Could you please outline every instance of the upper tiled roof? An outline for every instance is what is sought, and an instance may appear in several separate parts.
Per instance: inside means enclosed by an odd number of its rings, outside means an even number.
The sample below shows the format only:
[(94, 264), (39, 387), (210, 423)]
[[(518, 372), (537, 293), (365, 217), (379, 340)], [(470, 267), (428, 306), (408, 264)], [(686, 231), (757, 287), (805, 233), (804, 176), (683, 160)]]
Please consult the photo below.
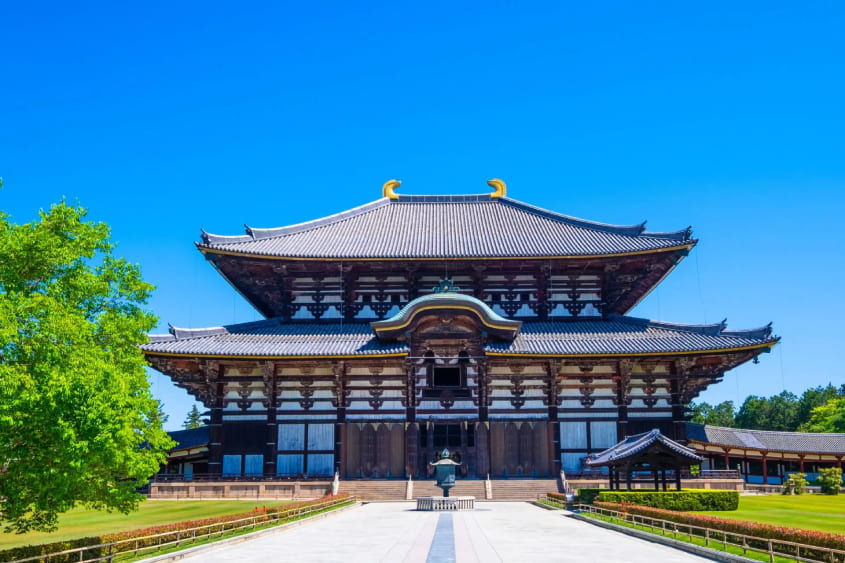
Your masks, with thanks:
[(845, 455), (845, 434), (825, 433), (805, 433), (751, 430), (686, 423), (687, 440), (716, 445), (755, 450), (795, 453), (827, 453)]
[(691, 462), (704, 460), (692, 450), (662, 435), (659, 430), (655, 429), (648, 432), (628, 437), (610, 448), (598, 454), (592, 459), (585, 461), (588, 466), (599, 466), (612, 465), (629, 458), (633, 458), (654, 444), (659, 444), (681, 457), (687, 458)]
[(247, 228), (247, 234), (240, 236), (221, 236), (204, 233), (199, 247), (204, 250), (263, 256), (300, 258), (351, 259), (359, 258), (560, 257), (622, 254), (656, 250), (694, 244), (689, 229), (667, 233), (647, 232), (644, 225), (618, 226), (592, 222), (560, 214), (504, 197), (494, 198), (489, 195), (463, 196), (401, 196), (395, 200), (384, 198), (348, 211), (293, 226), (269, 229)]
[[(512, 355), (529, 354), (571, 356), (585, 355), (682, 353), (729, 349), (764, 348), (777, 342), (768, 328), (746, 331), (725, 331), (723, 325), (678, 325), (615, 315), (605, 320), (595, 320), (548, 322), (523, 322), (520, 332), (513, 342), (487, 343), (485, 352)], [(319, 324), (282, 324), (277, 318), (262, 321), (205, 329), (171, 329), (171, 334), (155, 336), (142, 349), (151, 354), (234, 356), (339, 356), (385, 354), (406, 354), (409, 350), (405, 344), (382, 342), (374, 335), (369, 323)]]

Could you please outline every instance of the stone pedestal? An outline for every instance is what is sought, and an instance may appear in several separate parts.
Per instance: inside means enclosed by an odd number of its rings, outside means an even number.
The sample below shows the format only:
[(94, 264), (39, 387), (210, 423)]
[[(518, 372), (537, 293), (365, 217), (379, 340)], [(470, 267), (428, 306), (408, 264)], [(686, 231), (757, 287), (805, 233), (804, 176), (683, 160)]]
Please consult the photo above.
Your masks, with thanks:
[(469, 510), (474, 509), (475, 497), (439, 497), (417, 497), (417, 510), (424, 511), (446, 511)]

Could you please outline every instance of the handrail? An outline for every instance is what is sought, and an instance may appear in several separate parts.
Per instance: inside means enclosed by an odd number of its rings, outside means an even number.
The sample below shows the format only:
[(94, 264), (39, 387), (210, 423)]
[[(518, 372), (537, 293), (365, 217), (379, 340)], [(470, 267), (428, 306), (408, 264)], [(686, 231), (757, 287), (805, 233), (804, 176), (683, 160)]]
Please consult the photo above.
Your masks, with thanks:
[[(767, 555), (770, 561), (774, 561), (776, 556), (809, 563), (823, 563), (827, 561), (845, 561), (845, 551), (784, 540), (772, 539), (671, 521), (598, 507), (591, 505), (578, 504), (571, 507), (574, 512), (586, 512), (640, 526), (650, 528), (652, 533), (657, 534), (657, 530), (665, 537), (669, 531), (675, 539), (678, 535), (689, 536), (691, 542), (693, 537), (703, 539), (706, 547), (712, 542), (717, 545), (722, 545), (726, 552), (729, 545), (741, 549), (744, 554), (750, 551)], [(546, 499), (556, 504), (563, 505), (559, 500), (552, 498)], [(816, 554), (823, 554), (823, 558), (809, 558)], [(764, 544), (765, 548), (757, 547)]]
[[(110, 561), (117, 555), (132, 553), (134, 557), (145, 551), (156, 550), (171, 546), (178, 546), (182, 543), (215, 536), (222, 536), (227, 532), (237, 531), (262, 525), (279, 525), (292, 518), (301, 518), (328, 508), (357, 501), (354, 496), (345, 497), (324, 502), (284, 509), (271, 513), (263, 513), (239, 519), (214, 523), (187, 529), (177, 530), (100, 544), (95, 544), (47, 554), (42, 554), (13, 561), (9, 563), (25, 563), (39, 561), (49, 562), (54, 557), (79, 554), (79, 563), (91, 563), (103, 561)], [(100, 552), (92, 558), (85, 559), (85, 551)], [(152, 540), (156, 543), (149, 545), (141, 545)]]
[[(694, 473), (688, 470), (681, 470), (681, 479), (737, 479), (741, 478), (739, 471), (735, 469), (703, 469)], [(579, 472), (570, 472), (568, 476), (570, 480), (582, 478), (595, 479), (607, 479), (607, 473), (598, 468), (592, 469), (583, 469)], [(653, 473), (650, 471), (634, 471), (631, 476), (631, 480), (637, 482), (653, 482)], [(673, 480), (675, 477), (675, 470), (666, 470), (667, 480)], [(620, 473), (621, 478), (625, 478), (626, 472), (622, 471)]]

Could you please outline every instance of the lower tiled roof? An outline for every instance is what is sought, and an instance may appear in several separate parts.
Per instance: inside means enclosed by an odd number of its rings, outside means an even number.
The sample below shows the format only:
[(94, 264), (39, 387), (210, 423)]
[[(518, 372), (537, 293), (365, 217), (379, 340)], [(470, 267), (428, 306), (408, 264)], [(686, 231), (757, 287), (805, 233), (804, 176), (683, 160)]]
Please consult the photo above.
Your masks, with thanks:
[(200, 446), (207, 445), (209, 441), (210, 431), (209, 426), (202, 426), (197, 428), (168, 432), (169, 436), (177, 443), (171, 450), (189, 449)]
[(525, 322), (518, 336), (511, 343), (493, 343), (487, 346), (487, 352), (515, 354), (562, 355), (617, 354), (652, 354), (730, 349), (751, 347), (776, 342), (778, 338), (771, 336), (769, 328), (746, 331), (726, 331), (724, 324), (712, 325), (685, 325), (659, 322), (612, 314), (606, 319), (599, 319), (568, 322)]
[(142, 347), (145, 352), (184, 355), (239, 356), (360, 356), (409, 353), (409, 347), (400, 343), (383, 343), (374, 336), (372, 329), (368, 323), (320, 324), (283, 324), (277, 318), (267, 320), (212, 328), (196, 329), (171, 328), (171, 333), (167, 335), (151, 335), (150, 342)]
[[(726, 331), (723, 325), (678, 325), (620, 316), (612, 316), (605, 320), (598, 319), (549, 322), (525, 321), (513, 342), (490, 343), (484, 348), (487, 353), (517, 355), (599, 356), (603, 355), (689, 353), (719, 350), (766, 348), (777, 342), (768, 328), (751, 331)], [(260, 321), (220, 327), (197, 329), (171, 328), (170, 334), (150, 336), (150, 342), (141, 348), (149, 354), (261, 357), (355, 356), (408, 354), (409, 348), (403, 343), (383, 343), (375, 336), (369, 323), (302, 324), (284, 323), (276, 318)]]
[(845, 455), (845, 434), (825, 433), (806, 433), (751, 430), (687, 423), (686, 428), (687, 439), (696, 442), (743, 449), (792, 453), (824, 453)]

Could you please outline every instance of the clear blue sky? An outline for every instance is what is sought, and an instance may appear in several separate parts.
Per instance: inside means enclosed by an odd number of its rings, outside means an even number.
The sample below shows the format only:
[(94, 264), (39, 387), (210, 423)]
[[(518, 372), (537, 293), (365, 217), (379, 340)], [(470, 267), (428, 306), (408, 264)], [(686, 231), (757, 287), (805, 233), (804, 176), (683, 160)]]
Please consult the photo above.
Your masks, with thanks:
[[(378, 198), (384, 180), (402, 179), (401, 193), (484, 193), (489, 177), (502, 177), (516, 199), (587, 219), (627, 224), (648, 220), (652, 231), (692, 227), (701, 244), (633, 314), (677, 322), (717, 322), (727, 316), (731, 328), (752, 328), (771, 322), (784, 342), (758, 364), (738, 368), (700, 398), (713, 402), (845, 381), (841, 361), (845, 144), (845, 7), (841, 2), (607, 3), (429, 2), (421, 3), (275, 2), (262, 5), (174, 2), (121, 3), (6, 2), (0, 21), (0, 174), (5, 180), (0, 206), (21, 223), (63, 196), (91, 208), (91, 217), (111, 223), (120, 253), (142, 266), (146, 278), (159, 286), (150, 306), (162, 322), (194, 328), (254, 319), (257, 314), (219, 277), (194, 248), (200, 228), (219, 234), (240, 234), (244, 223), (259, 227), (281, 226), (337, 212)], [(191, 406), (189, 396), (155, 373), (152, 383), (176, 429)]]

